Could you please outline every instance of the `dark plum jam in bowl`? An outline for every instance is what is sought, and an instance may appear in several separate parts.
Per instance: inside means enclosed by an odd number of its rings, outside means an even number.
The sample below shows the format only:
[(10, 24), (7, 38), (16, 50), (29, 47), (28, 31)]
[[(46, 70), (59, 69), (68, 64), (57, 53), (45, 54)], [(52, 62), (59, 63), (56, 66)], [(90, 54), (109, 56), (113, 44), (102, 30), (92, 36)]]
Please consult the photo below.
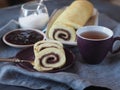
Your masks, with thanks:
[(3, 39), (3, 42), (8, 45), (13, 47), (20, 48), (29, 47), (35, 45), (33, 44), (37, 42), (45, 39), (45, 35), (42, 31), (35, 29), (16, 29), (14, 30), (13, 30), (5, 34), (2, 39)]

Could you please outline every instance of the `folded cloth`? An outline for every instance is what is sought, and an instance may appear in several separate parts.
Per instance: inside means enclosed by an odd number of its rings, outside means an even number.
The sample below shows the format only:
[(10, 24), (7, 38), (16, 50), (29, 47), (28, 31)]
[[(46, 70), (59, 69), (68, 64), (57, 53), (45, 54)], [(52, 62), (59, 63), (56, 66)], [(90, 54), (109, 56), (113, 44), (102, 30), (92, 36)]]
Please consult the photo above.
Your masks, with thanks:
[(11, 30), (13, 30), (19, 27), (19, 24), (16, 22), (18, 21), (12, 20), (10, 21), (5, 25), (1, 28), (0, 29), (0, 57), (6, 57), (4, 58), (11, 57), (12, 57), (16, 55), (16, 53), (20, 50), (18, 49), (14, 49), (16, 48), (9, 47), (3, 43), (2, 38), (3, 35), (7, 32)]
[[(107, 87), (113, 90), (119, 90), (120, 84), (119, 86), (120, 80), (119, 81), (120, 75), (119, 76), (120, 71), (120, 68), (119, 53), (114, 55), (109, 54), (101, 64), (95, 65), (90, 65), (83, 63), (80, 59), (82, 60), (77, 47), (73, 47), (75, 48), (69, 48), (72, 50), (76, 57), (75, 64), (70, 68), (65, 71), (62, 72), (50, 73), (35, 72), (27, 71), (27, 70), (17, 66), (13, 63), (3, 62), (0, 63), (0, 83), (5, 84), (18, 86), (22, 86), (34, 89), (38, 89), (57, 90), (67, 90), (70, 88), (71, 88), (75, 90), (83, 90), (87, 87), (91, 86), (92, 85), (96, 86)], [(99, 25), (106, 26), (112, 29), (115, 33), (120, 35), (120, 27), (119, 23), (113, 20), (107, 16), (103, 14), (100, 14), (99, 17)], [(4, 58), (16, 56), (14, 55), (22, 49), (18, 49), (10, 47), (6, 45), (1, 41), (0, 42), (0, 57), (6, 57)], [(12, 22), (5, 27), (1, 29), (0, 30), (0, 39), (4, 33), (8, 31), (12, 30), (18, 27), (18, 26), (16, 23)]]

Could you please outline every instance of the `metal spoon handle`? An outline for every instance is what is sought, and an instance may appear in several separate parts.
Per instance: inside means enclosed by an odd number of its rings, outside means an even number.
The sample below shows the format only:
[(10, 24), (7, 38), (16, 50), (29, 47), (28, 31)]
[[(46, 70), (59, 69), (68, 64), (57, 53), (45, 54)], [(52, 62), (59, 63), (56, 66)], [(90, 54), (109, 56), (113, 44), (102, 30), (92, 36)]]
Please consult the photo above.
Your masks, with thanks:
[(27, 62), (31, 63), (31, 61), (26, 60), (22, 60), (15, 58), (11, 59), (5, 58), (0, 58), (0, 62)]

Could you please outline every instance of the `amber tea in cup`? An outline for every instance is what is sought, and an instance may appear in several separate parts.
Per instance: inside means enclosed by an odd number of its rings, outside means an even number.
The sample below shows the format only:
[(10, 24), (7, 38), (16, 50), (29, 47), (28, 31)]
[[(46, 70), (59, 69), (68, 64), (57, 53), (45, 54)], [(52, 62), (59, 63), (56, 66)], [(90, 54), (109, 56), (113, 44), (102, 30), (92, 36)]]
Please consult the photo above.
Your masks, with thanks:
[(89, 64), (98, 64), (103, 61), (108, 52), (111, 51), (112, 53), (116, 53), (116, 52), (120, 51), (119, 49), (114, 51), (112, 49), (113, 45), (115, 41), (120, 40), (120, 37), (117, 37), (113, 38), (113, 31), (108, 28), (101, 26), (84, 26), (86, 27), (79, 28), (76, 33), (77, 35), (77, 44), (81, 55), (84, 61)]
[(89, 32), (84, 32), (79, 35), (83, 37), (85, 38), (92, 39), (103, 39), (108, 37), (108, 35), (102, 32), (96, 31), (87, 31)]

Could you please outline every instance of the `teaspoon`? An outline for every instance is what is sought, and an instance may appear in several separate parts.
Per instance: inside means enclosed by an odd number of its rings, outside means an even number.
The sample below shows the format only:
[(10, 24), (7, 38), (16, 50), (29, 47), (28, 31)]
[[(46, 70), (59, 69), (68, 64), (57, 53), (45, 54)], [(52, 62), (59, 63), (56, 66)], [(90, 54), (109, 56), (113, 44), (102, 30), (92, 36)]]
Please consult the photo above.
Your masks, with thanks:
[(9, 62), (22, 63), (29, 63), (33, 65), (34, 65), (34, 61), (28, 60), (21, 60), (17, 58), (7, 59), (9, 58), (0, 58), (0, 62)]

